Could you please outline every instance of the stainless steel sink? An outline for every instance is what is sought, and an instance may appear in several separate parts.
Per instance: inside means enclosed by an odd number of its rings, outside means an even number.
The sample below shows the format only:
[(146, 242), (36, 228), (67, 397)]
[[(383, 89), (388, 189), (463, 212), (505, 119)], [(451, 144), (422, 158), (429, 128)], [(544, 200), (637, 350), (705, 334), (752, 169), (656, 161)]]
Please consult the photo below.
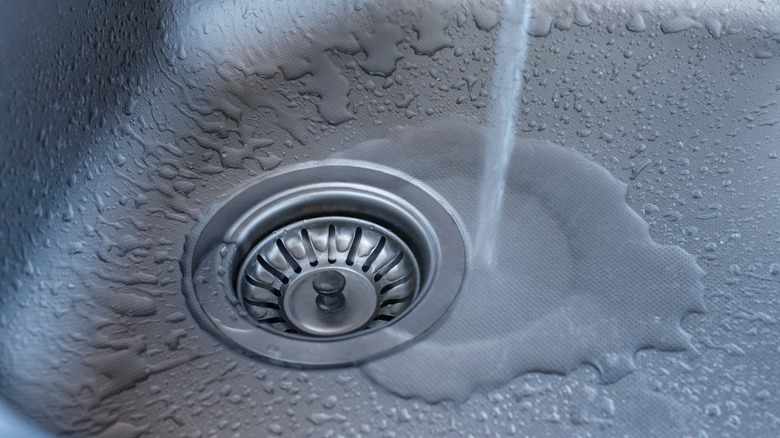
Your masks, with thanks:
[[(236, 2), (58, 2), (56, 6), (7, 1), (0, 29), (0, 189), (2, 258), (0, 262), (0, 394), (10, 407), (0, 409), (1, 435), (30, 436), (29, 424), (56, 436), (144, 437), (149, 436), (772, 436), (780, 425), (779, 319), (780, 315), (780, 4), (762, 1), (557, 1), (516, 3), (509, 15), (493, 0)], [(502, 100), (516, 115), (509, 127), (507, 158), (497, 160)], [(319, 271), (338, 272), (345, 284), (310, 286)], [(521, 72), (497, 71), (507, 56), (520, 60)]]

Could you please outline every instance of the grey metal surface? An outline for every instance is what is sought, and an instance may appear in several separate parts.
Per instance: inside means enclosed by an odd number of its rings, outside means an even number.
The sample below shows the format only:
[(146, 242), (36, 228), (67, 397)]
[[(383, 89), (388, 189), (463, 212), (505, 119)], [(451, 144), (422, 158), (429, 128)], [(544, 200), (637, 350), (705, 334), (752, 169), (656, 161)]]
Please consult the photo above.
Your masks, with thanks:
[(10, 438), (49, 438), (52, 436), (36, 425), (28, 418), (9, 405), (4, 399), (0, 399), (0, 434), (5, 437)]
[[(703, 271), (705, 312), (681, 320), (693, 346), (684, 352), (638, 351), (633, 357), (636, 370), (608, 385), (586, 364), (563, 374), (525, 373), (497, 387), (476, 391), (466, 401), (433, 404), (392, 394), (354, 367), (305, 372), (275, 365), (224, 348), (189, 315), (181, 285), (185, 235), (210, 215), (205, 213), (274, 170), (299, 163), (314, 166), (335, 153), (344, 155), (366, 140), (391, 138), (399, 125), (422, 127), (456, 114), (474, 125), (487, 125), (499, 7), (476, 0), (459, 2), (276, 2), (116, 4), (75, 2), (52, 8), (11, 1), (1, 21), (0, 189), (2, 258), (0, 262), (0, 390), (13, 404), (54, 434), (70, 436), (514, 436), (774, 436), (780, 421), (779, 337), (780, 247), (779, 10), (775, 2), (547, 3), (535, 5), (517, 125), (518, 137), (548, 140), (586, 157), (626, 185), (628, 206), (645, 220), (655, 243), (678, 246), (694, 256)], [(448, 150), (421, 143), (419, 162), (434, 162), (429, 177), (415, 176), (424, 187), (449, 183), (439, 170), (463, 164)], [(506, 270), (506, 281), (516, 283), (515, 270)], [(471, 193), (467, 183), (449, 192)], [(447, 206), (460, 199), (440, 199)]]

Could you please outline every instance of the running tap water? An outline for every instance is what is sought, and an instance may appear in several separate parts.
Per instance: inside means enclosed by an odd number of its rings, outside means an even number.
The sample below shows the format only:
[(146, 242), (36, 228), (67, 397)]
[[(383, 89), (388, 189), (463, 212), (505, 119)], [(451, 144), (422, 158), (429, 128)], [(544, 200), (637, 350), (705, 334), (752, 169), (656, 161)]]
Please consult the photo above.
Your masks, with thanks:
[(517, 120), (519, 100), (522, 88), (522, 70), (526, 57), (528, 38), (526, 31), (530, 15), (530, 0), (505, 0), (503, 4), (501, 27), (498, 40), (495, 70), (491, 93), (493, 99), (490, 114), (493, 134), (491, 134), (485, 148), (484, 172), (482, 180), (478, 226), (474, 245), (476, 259), (486, 265), (491, 265), (496, 239), (496, 225), (503, 198), (507, 169), (514, 147), (514, 127)]

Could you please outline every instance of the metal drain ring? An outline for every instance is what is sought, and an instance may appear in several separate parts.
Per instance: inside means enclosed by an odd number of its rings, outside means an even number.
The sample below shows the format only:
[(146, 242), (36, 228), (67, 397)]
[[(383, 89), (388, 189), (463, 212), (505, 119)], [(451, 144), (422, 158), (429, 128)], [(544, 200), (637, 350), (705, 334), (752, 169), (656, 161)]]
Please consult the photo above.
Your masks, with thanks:
[[(403, 178), (388, 172), (341, 162), (279, 173), (241, 191), (213, 211), (209, 218), (193, 229), (187, 240), (182, 263), (184, 289), (191, 312), (202, 326), (224, 342), (252, 354), (277, 362), (299, 366), (334, 366), (352, 364), (383, 354), (420, 336), (432, 327), (447, 311), (458, 293), (465, 269), (465, 248), (461, 234), (451, 214), (427, 191)], [(329, 268), (352, 278), (348, 281), (370, 284), (376, 299), (366, 323), (359, 318), (332, 331), (330, 326), (307, 325), (309, 312), (289, 314), (287, 296), (290, 288), (298, 282), (308, 289), (309, 297), (299, 302), (311, 305), (311, 294), (312, 254), (320, 267), (319, 257), (324, 256)], [(381, 251), (365, 272), (337, 259), (331, 265), (326, 247), (319, 255), (293, 249), (295, 242), (284, 240), (305, 229), (329, 229), (331, 224), (354, 232), (359, 228), (368, 235), (393, 243), (387, 247), (405, 253), (395, 267), (378, 261)], [(412, 273), (407, 290), (397, 289), (398, 298), (383, 298), (381, 293), (385, 280)], [(270, 278), (256, 269), (261, 263), (256, 255), (276, 247), (275, 261), (264, 259), (279, 272)], [(276, 285), (274, 297), (251, 295), (257, 292), (247, 279), (247, 268), (252, 279)], [(276, 243), (280, 238), (289, 260)], [(257, 313), (263, 307), (274, 312)], [(362, 263), (372, 256), (363, 254)], [(270, 323), (262, 319), (280, 318)], [(390, 251), (382, 257), (393, 257)], [(381, 273), (379, 282), (373, 280)], [(297, 280), (306, 277), (306, 283)]]

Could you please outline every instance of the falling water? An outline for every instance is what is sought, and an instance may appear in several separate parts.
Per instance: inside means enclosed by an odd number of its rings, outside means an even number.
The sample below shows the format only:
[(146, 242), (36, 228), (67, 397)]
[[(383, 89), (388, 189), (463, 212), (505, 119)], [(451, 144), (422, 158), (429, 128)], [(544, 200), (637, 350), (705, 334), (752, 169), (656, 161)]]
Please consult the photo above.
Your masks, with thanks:
[(478, 226), (475, 242), (475, 251), (478, 259), (486, 265), (491, 264), (496, 240), (498, 217), (502, 202), (508, 165), (514, 146), (514, 127), (518, 114), (518, 106), (522, 85), (521, 74), (527, 51), (527, 26), (530, 14), (530, 0), (504, 0), (503, 14), (497, 47), (496, 64), (491, 94), (494, 98), (489, 116), (492, 122), (492, 132), (486, 145), (484, 175), (482, 179)]

